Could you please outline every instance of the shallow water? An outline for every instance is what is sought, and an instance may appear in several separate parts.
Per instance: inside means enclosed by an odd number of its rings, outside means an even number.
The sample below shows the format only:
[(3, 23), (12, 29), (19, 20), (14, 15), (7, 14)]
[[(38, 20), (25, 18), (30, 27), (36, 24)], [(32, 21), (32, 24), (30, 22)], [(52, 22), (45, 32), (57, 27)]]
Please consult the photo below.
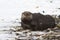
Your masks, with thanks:
[(1, 21), (0, 24), (0, 40), (15, 40), (16, 34), (11, 30), (15, 30), (16, 25), (17, 26), (20, 26), (20, 24), (16, 22), (16, 23), (10, 21), (10, 22), (5, 21)]

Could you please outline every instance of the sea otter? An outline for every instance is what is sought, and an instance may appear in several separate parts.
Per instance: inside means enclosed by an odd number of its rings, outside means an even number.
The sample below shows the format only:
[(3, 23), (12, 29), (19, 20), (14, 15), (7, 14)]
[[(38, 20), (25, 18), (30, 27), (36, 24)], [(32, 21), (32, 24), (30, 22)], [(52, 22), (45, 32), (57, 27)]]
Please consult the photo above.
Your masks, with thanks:
[(41, 31), (45, 30), (49, 28), (53, 28), (57, 25), (55, 25), (55, 21), (54, 18), (53, 18), (49, 15), (43, 15), (40, 13), (33, 13), (26, 11), (22, 13), (21, 18), (21, 25), (23, 28), (24, 29), (28, 29), (34, 31)]

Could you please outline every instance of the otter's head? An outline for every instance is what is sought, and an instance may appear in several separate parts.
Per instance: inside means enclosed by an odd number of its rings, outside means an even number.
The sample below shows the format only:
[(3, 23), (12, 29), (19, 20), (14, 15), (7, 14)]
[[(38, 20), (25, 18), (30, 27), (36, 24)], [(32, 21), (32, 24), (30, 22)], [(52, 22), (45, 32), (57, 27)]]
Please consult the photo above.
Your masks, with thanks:
[(21, 20), (25, 20), (30, 21), (32, 18), (32, 13), (27, 11), (26, 11), (22, 13)]

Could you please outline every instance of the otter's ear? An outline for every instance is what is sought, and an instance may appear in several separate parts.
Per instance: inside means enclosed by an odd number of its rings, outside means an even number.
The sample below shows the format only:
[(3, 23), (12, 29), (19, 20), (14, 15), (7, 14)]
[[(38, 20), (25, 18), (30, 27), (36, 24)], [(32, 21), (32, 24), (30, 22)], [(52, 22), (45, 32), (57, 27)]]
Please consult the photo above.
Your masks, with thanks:
[(30, 15), (33, 15), (31, 14), (33, 13), (29, 12)]

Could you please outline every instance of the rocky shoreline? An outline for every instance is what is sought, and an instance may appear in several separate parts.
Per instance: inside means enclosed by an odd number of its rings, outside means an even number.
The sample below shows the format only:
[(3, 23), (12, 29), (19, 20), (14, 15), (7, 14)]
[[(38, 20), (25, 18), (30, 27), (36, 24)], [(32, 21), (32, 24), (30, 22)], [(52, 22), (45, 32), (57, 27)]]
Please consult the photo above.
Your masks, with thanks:
[[(16, 36), (16, 40), (60, 40), (60, 32), (58, 31), (56, 31), (57, 29), (56, 30), (47, 32), (41, 31), (35, 31), (23, 30), (24, 31), (20, 30), (22, 31), (17, 31), (15, 32), (17, 37)], [(59, 30), (60, 30), (60, 29), (59, 28)]]

